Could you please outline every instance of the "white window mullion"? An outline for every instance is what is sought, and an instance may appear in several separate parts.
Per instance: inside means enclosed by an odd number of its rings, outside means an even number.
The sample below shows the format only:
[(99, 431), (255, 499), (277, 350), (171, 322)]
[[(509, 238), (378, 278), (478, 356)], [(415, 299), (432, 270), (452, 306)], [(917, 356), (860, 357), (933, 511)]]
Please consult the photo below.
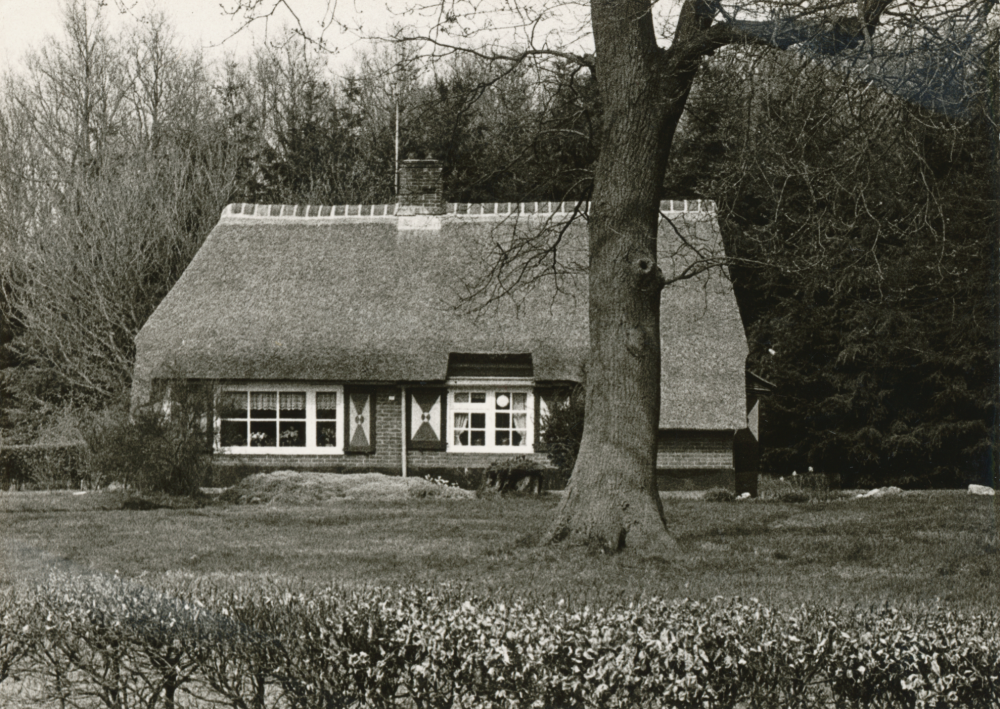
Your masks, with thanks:
[(281, 406), (281, 394), (279, 390), (274, 392), (275, 400), (275, 448), (281, 448), (281, 413), (282, 415)]
[(251, 425), (252, 419), (250, 405), (251, 392), (247, 390), (246, 395), (246, 429), (245, 450), (250, 451), (251, 449), (250, 443), (251, 439)]
[(343, 452), (346, 447), (346, 437), (348, 433), (348, 429), (346, 421), (347, 416), (346, 397), (344, 390), (342, 388), (337, 395), (337, 420), (338, 434), (336, 452)]
[(306, 448), (311, 450), (316, 448), (317, 439), (316, 438), (316, 390), (306, 389)]
[(535, 438), (534, 437), (534, 414), (535, 410), (534, 401), (534, 391), (528, 391), (526, 398), (526, 437), (525, 446), (534, 449)]
[(489, 449), (495, 446), (495, 430), (496, 408), (496, 390), (490, 390), (486, 392), (486, 433), (485, 448)]
[(456, 418), (458, 413), (455, 403), (455, 391), (449, 390), (445, 393), (446, 399), (446, 415), (447, 419), (445, 429), (447, 433), (445, 440), (445, 451), (450, 450), (458, 446), (458, 429), (456, 425)]

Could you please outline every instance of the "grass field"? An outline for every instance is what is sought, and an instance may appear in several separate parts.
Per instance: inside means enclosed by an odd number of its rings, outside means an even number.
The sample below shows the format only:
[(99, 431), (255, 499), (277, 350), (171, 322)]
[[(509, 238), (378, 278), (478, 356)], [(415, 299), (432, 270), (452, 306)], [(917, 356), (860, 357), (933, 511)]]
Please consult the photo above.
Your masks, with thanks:
[(665, 498), (669, 526), (682, 551), (675, 559), (640, 559), (628, 554), (607, 557), (582, 549), (555, 549), (533, 546), (546, 527), (558, 498), (554, 496), (457, 500), (335, 501), (319, 506), (214, 505), (200, 508), (125, 511), (116, 492), (91, 492), (80, 496), (67, 492), (0, 493), (0, 568), (5, 586), (34, 583), (56, 569), (73, 573), (117, 573), (131, 578), (180, 573), (201, 576), (274, 576), (301, 580), (302, 584), (377, 585), (456, 583), (479, 595), (608, 604), (644, 594), (674, 597), (753, 596), (772, 606), (787, 607), (805, 603), (868, 606), (885, 602), (901, 608), (944, 603), (956, 609), (993, 610), (1000, 593), (1000, 508), (996, 498), (972, 497), (958, 490), (801, 504), (755, 501), (710, 503), (690, 496)]

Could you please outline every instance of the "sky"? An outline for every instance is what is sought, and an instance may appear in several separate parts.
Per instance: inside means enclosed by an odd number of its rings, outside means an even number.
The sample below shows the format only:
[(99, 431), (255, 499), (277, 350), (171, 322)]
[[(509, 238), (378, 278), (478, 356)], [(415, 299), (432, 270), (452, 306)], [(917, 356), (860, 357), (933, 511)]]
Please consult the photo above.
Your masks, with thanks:
[[(258, 21), (247, 30), (240, 31), (241, 19), (226, 15), (219, 0), (109, 0), (105, 13), (112, 32), (152, 8), (166, 13), (183, 45), (203, 48), (208, 59), (220, 59), (229, 54), (240, 56), (249, 52), (254, 46), (281, 32), (282, 28), (294, 24), (295, 18), (282, 7), (268, 23)], [(0, 0), (0, 73), (18, 66), (27, 50), (38, 47), (50, 37), (60, 35), (62, 18), (61, 7), (64, 0)], [(336, 10), (339, 19), (351, 25), (377, 28), (389, 25), (395, 17), (386, 9), (384, 0), (338, 0)], [(322, 22), (332, 4), (326, 0), (296, 0), (293, 5), (306, 32), (319, 34), (322, 30)], [(359, 42), (357, 34), (330, 27), (325, 34), (326, 39), (340, 50), (340, 55), (349, 57)], [(222, 0), (222, 4), (233, 6), (232, 0)], [(120, 13), (124, 5), (126, 14)]]
[[(356, 50), (368, 44), (360, 36), (385, 34), (390, 26), (413, 24), (426, 26), (429, 17), (440, 17), (442, 6), (438, 0), (286, 0), (297, 14), (293, 16), (280, 0), (261, 0), (268, 7), (278, 6), (268, 22), (257, 20), (249, 28), (241, 29), (244, 17), (227, 14), (222, 7), (232, 8), (238, 0), (104, 0), (106, 6), (104, 15), (112, 32), (119, 30), (153, 10), (163, 12), (171, 23), (182, 46), (203, 49), (208, 61), (217, 61), (231, 55), (239, 58), (248, 54), (257, 45), (281, 35), (284, 28), (298, 24), (312, 37), (322, 37), (328, 46), (336, 50), (329, 61), (332, 67), (349, 63)], [(489, 27), (487, 35), (475, 34), (478, 39), (491, 36), (508, 45), (525, 43), (528, 30), (515, 28), (526, 18), (540, 11), (546, 19), (530, 33), (537, 48), (546, 45), (589, 52), (589, 8), (586, 0), (523, 0), (521, 4), (498, 0), (473, 0), (467, 3), (448, 2), (447, 7), (478, 8), (451, 27), (467, 29)], [(49, 37), (60, 37), (62, 33), (62, 6), (67, 0), (0, 0), (0, 74), (21, 64), (26, 51), (40, 47)], [(677, 5), (675, 0), (661, 0), (655, 6), (657, 16)], [(404, 11), (407, 5), (425, 5), (424, 12)], [(337, 23), (328, 22), (333, 14)]]

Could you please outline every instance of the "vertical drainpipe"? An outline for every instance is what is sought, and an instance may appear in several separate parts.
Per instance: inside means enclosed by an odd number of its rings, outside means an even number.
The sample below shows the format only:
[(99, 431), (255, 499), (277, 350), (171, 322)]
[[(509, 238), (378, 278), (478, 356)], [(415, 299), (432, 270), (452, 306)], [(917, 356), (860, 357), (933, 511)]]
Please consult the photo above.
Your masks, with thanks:
[(401, 471), (402, 477), (407, 478), (407, 447), (406, 442), (407, 434), (406, 425), (407, 427), (406, 414), (406, 389), (405, 385), (401, 385), (401, 450)]

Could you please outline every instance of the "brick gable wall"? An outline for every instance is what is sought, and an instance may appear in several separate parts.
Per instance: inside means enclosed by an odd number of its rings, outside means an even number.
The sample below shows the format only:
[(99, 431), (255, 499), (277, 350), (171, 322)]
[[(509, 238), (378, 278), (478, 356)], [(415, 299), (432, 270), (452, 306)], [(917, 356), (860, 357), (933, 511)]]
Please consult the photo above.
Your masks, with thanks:
[(735, 431), (664, 430), (659, 433), (658, 442), (657, 469), (668, 469), (692, 470), (697, 469), (733, 470), (733, 443)]

